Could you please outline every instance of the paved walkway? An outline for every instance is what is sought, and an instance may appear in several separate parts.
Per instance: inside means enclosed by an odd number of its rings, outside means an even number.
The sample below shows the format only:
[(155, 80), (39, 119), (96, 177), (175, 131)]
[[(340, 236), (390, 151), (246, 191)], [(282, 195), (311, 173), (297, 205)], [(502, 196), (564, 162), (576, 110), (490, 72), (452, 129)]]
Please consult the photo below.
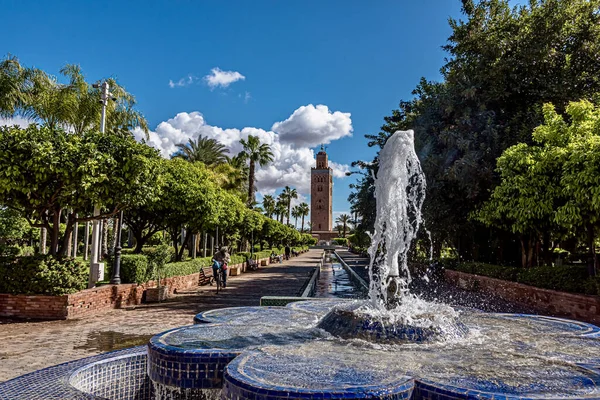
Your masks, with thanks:
[(179, 294), (163, 303), (109, 311), (104, 314), (79, 320), (36, 322), (0, 322), (0, 382), (49, 366), (113, 350), (129, 347), (146, 343), (151, 336), (172, 328), (192, 324), (194, 315), (202, 311), (217, 308), (237, 306), (258, 306), (261, 296), (297, 296), (320, 258), (323, 251), (315, 249), (283, 263), (262, 267), (258, 271), (245, 273), (234, 277), (228, 277), (228, 288), (216, 296), (214, 286), (205, 286)]

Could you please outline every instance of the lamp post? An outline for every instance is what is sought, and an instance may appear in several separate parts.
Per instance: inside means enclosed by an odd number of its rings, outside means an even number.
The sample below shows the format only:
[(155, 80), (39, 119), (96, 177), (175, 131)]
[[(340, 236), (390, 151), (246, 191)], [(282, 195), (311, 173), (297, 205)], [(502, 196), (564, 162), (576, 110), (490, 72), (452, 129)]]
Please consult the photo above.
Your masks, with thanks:
[[(97, 218), (92, 221), (92, 239), (91, 252), (90, 275), (88, 285), (90, 288), (94, 286), (97, 281), (103, 279), (104, 271), (104, 264), (99, 262), (100, 242), (99, 244), (100, 239), (99, 222)], [(102, 108), (100, 128), (101, 133), (105, 134), (106, 112), (106, 107), (110, 95), (108, 82), (104, 81), (101, 85), (95, 84), (92, 86), (96, 88), (101, 88), (101, 100)], [(100, 208), (99, 204), (94, 206), (93, 216), (96, 217), (100, 215)]]
[(123, 216), (123, 211), (121, 211), (119, 217), (118, 223), (116, 228), (117, 230), (116, 234), (117, 238), (116, 237), (115, 257), (114, 261), (113, 266), (112, 276), (110, 282), (112, 284), (121, 284), (120, 272), (121, 254), (122, 250), (121, 241), (121, 236)]

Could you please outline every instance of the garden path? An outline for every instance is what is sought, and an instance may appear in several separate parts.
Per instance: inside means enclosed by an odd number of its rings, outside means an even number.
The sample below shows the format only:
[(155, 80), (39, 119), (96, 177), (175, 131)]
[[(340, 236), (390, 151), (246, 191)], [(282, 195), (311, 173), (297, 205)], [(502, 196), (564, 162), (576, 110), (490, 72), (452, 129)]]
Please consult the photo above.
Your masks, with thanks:
[(155, 334), (177, 327), (192, 324), (194, 315), (202, 311), (217, 308), (240, 306), (258, 306), (261, 296), (298, 296), (312, 269), (321, 259), (322, 250), (314, 249), (281, 264), (273, 264), (255, 271), (228, 278), (228, 286), (221, 294), (215, 295), (215, 286), (204, 286), (178, 294), (164, 302), (114, 310), (96, 316), (78, 320), (31, 322), (0, 320), (0, 382), (40, 369), (61, 363), (109, 351), (147, 343), (148, 339)]

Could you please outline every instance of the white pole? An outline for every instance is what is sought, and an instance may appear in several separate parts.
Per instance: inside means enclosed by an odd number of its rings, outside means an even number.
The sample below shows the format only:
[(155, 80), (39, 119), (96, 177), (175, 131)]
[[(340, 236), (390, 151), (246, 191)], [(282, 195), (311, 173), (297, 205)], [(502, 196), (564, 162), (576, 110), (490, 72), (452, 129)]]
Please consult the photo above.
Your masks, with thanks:
[(84, 260), (88, 261), (89, 253), (89, 243), (90, 229), (89, 231), (90, 222), (86, 221), (85, 225), (84, 244)]
[[(78, 243), (78, 222), (75, 222), (74, 226), (73, 241), (73, 247), (72, 256), (73, 258), (77, 257)], [(75, 214), (75, 218), (78, 218), (78, 214)]]
[[(103, 279), (104, 269), (104, 264), (99, 264), (100, 240), (99, 224), (97, 219), (94, 219), (92, 223), (92, 235), (91, 258), (90, 268), (89, 287), (93, 287), (97, 281)], [(101, 86), (101, 96), (102, 110), (101, 115), (100, 130), (103, 135), (105, 133), (106, 115), (106, 108), (109, 96), (109, 85), (107, 81), (104, 81)], [(100, 216), (100, 205), (94, 205), (94, 212), (93, 216)]]

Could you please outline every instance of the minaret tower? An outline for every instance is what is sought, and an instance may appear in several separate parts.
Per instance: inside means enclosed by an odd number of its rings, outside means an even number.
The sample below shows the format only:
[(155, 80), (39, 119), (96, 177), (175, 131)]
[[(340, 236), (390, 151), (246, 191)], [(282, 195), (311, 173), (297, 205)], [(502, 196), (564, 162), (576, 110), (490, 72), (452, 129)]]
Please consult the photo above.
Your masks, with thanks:
[(332, 231), (332, 203), (333, 175), (332, 170), (328, 165), (328, 157), (323, 144), (320, 151), (316, 154), (316, 167), (311, 168), (311, 223), (313, 236), (318, 236), (320, 240), (328, 240), (335, 236)]

